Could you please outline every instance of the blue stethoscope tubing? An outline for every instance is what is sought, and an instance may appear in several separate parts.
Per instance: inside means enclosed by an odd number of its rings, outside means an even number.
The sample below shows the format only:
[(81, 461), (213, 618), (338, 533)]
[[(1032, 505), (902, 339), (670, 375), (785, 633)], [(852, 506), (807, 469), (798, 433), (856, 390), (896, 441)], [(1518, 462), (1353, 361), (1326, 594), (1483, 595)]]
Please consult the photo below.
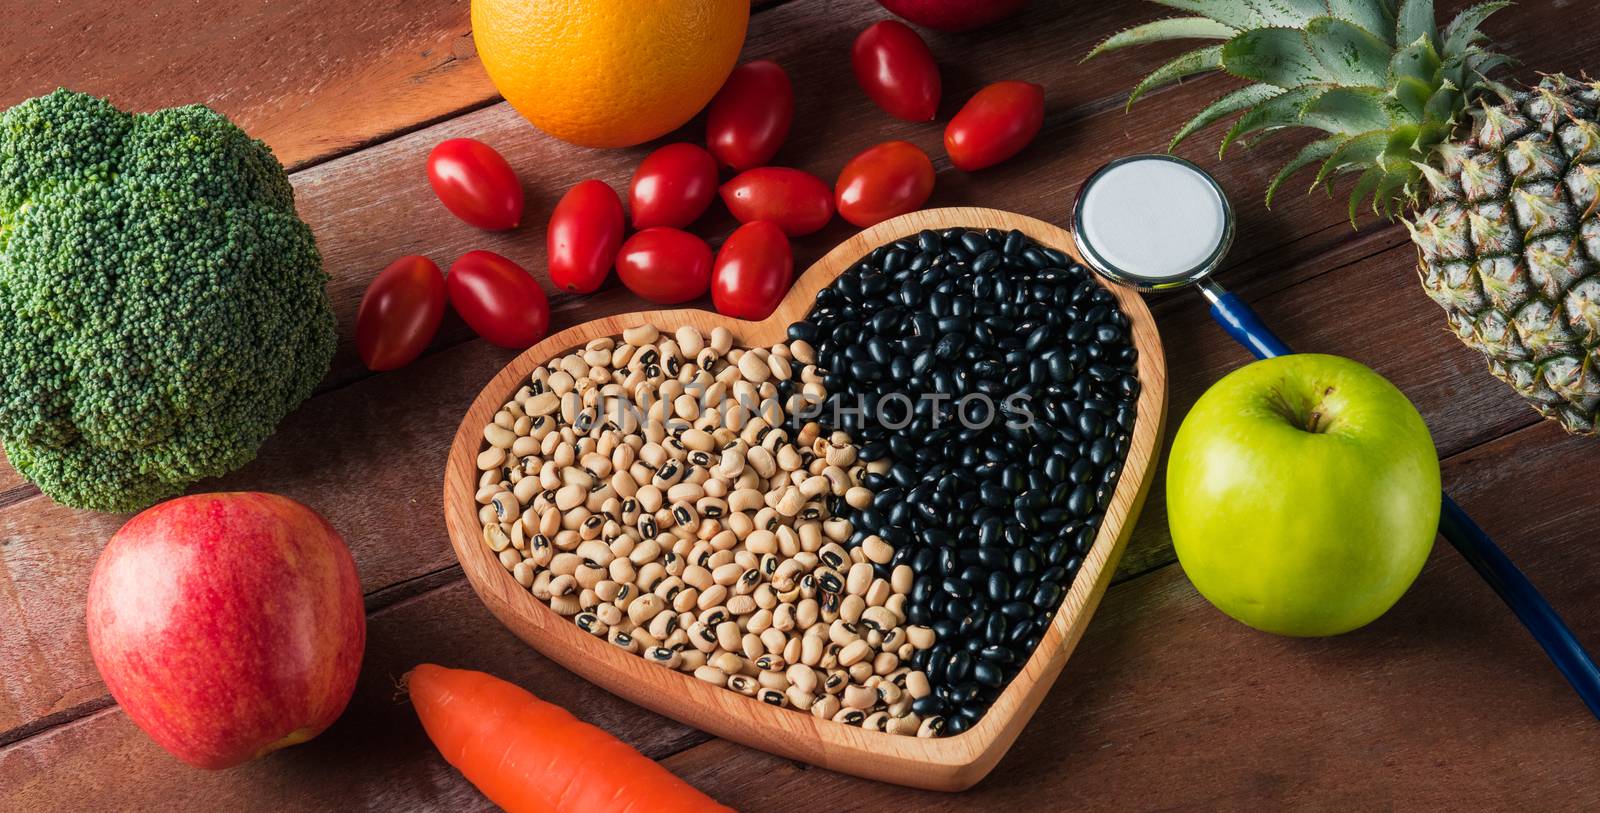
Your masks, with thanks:
[[(1506, 555), (1448, 494), (1443, 494), (1439, 532), (1467, 561), (1494, 590), (1522, 622), (1594, 715), (1600, 719), (1600, 669), (1563, 620), (1534, 586)], [(1198, 288), (1211, 303), (1210, 314), (1229, 335), (1260, 359), (1292, 354), (1292, 350), (1272, 332), (1253, 310), (1238, 297), (1208, 278), (1199, 281)]]

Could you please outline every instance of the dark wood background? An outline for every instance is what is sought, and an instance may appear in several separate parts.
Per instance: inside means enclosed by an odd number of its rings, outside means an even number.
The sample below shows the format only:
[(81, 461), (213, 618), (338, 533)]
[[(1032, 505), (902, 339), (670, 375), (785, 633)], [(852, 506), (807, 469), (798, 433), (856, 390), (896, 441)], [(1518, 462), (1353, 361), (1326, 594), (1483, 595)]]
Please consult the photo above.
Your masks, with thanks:
[[(4, 0), (0, 15), (0, 106), (63, 86), (105, 95), (129, 109), (207, 102), (268, 142), (291, 170), (301, 214), (314, 227), (325, 258), (343, 341), (330, 376), (245, 469), (201, 489), (269, 489), (318, 508), (345, 534), (361, 570), (371, 625), (363, 678), (346, 715), (319, 740), (230, 771), (207, 773), (185, 767), (145, 738), (111, 702), (84, 644), (83, 597), (96, 553), (125, 517), (61, 509), (0, 464), (0, 784), (6, 809), (478, 809), (489, 805), (431, 749), (394, 681), (418, 661), (484, 669), (520, 683), (625, 739), (724, 802), (745, 810), (850, 809), (1486, 808), (1593, 809), (1600, 807), (1600, 728), (1491, 590), (1441, 541), (1415, 587), (1378, 623), (1334, 640), (1290, 640), (1257, 633), (1222, 616), (1197, 595), (1173, 561), (1160, 486), (1154, 489), (1120, 572), (1077, 654), (1011, 753), (985, 782), (960, 796), (910, 791), (794, 764), (715, 739), (617, 700), (534, 654), (495, 622), (467, 588), (444, 535), (439, 498), (446, 444), (471, 397), (512, 354), (478, 341), (451, 315), (426, 357), (402, 371), (372, 376), (355, 359), (349, 334), (364, 285), (395, 256), (423, 252), (443, 266), (474, 247), (500, 251), (544, 278), (543, 225), (560, 193), (582, 177), (600, 177), (620, 190), (647, 147), (593, 152), (546, 138), (499, 101), (473, 54), (466, 0), (154, 0), (138, 3)], [(1340, 200), (1284, 194), (1272, 212), (1259, 203), (1260, 190), (1297, 143), (1291, 138), (1217, 161), (1211, 133), (1180, 152), (1216, 172), (1241, 211), (1241, 232), (1224, 278), (1298, 349), (1347, 355), (1378, 369), (1417, 402), (1442, 453), (1446, 487), (1516, 560), (1591, 646), (1600, 648), (1599, 440), (1569, 437), (1534, 414), (1445, 330), (1441, 312), (1417, 287), (1414, 254), (1401, 227), (1373, 221), (1352, 232)], [(1016, 160), (972, 176), (944, 161), (939, 126), (899, 123), (875, 108), (853, 85), (847, 57), (854, 34), (887, 14), (872, 0), (758, 2), (742, 59), (777, 58), (795, 79), (799, 124), (776, 160), (831, 178), (855, 151), (900, 137), (925, 147), (941, 172), (931, 205), (984, 204), (1062, 223), (1080, 178), (1115, 155), (1162, 149), (1176, 126), (1229, 84), (1214, 76), (1155, 92), (1125, 115), (1126, 90), (1176, 48), (1117, 54), (1083, 66), (1077, 61), (1099, 38), (1163, 12), (1149, 3), (1036, 0), (1024, 14), (973, 35), (925, 34), (944, 70), (943, 119), (982, 84), (1024, 78), (1047, 87), (1045, 132)], [(510, 234), (485, 235), (449, 217), (427, 189), (422, 159), (439, 139), (473, 135), (503, 151), (529, 190), (528, 225)], [(1518, 76), (1600, 67), (1600, 20), (1584, 2), (1529, 1), (1495, 17), (1487, 31), (1524, 64)], [(1211, 324), (1197, 295), (1154, 300), (1172, 369), (1171, 428), (1206, 385), (1248, 358)], [(615, 284), (593, 297), (552, 296), (555, 328), (641, 306)], [(796, 244), (798, 264), (809, 263), (850, 230), (842, 221)], [(732, 224), (718, 209), (695, 229), (718, 240)], [(670, 138), (700, 140), (698, 120)]]

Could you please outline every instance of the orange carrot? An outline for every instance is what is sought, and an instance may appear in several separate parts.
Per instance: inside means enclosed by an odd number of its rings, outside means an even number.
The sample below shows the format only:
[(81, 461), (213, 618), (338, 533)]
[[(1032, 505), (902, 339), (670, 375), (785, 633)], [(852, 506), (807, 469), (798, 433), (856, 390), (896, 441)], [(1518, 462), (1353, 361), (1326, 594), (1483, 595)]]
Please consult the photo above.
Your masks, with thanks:
[(425, 730), (442, 755), (491, 801), (512, 813), (733, 813), (634, 749), (599, 728), (575, 719), (570, 713), (513, 684), (481, 672), (421, 664), (406, 675), (410, 697)]

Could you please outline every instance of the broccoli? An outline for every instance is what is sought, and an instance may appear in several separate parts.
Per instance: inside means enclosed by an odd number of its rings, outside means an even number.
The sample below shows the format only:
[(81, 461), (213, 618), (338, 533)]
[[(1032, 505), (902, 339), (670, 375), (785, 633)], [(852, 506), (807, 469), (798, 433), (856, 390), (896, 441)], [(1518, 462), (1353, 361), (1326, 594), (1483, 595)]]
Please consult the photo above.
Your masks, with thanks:
[(19, 104), (0, 115), (0, 440), (12, 464), (44, 492), (64, 505), (108, 511), (133, 511), (179, 493), (197, 479), (220, 475), (246, 464), (284, 416), (308, 396), (329, 367), (336, 335), (321, 262), (311, 231), (296, 215), (287, 174), (263, 142), (252, 139), (221, 114), (199, 105), (133, 115), (86, 94), (61, 90)]

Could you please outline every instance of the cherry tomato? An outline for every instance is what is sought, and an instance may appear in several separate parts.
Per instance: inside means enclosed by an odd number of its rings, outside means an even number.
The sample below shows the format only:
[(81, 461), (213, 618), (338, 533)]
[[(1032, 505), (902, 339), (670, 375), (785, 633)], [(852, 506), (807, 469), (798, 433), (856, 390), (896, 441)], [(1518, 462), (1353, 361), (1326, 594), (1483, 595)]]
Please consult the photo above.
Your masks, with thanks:
[(357, 312), (356, 342), (359, 355), (370, 370), (379, 371), (398, 369), (416, 359), (432, 340), (440, 324), (445, 304), (445, 280), (436, 264), (426, 257), (412, 255), (398, 258), (376, 276), (366, 290)]
[(777, 152), (790, 130), (794, 112), (794, 94), (788, 75), (778, 64), (769, 60), (760, 60), (736, 67), (708, 106), (706, 122), (708, 149), (719, 161), (737, 172), (767, 164)]
[(802, 236), (819, 230), (827, 224), (834, 212), (833, 193), (824, 181), (807, 172), (785, 167), (760, 167), (741, 173), (721, 186), (720, 194), (730, 212), (742, 223), (766, 220), (777, 225), (789, 236)]
[(552, 283), (562, 290), (583, 294), (592, 293), (601, 285), (609, 273), (622, 240), (625, 227), (623, 206), (615, 191), (603, 181), (591, 179), (578, 183), (564, 195), (553, 210), (547, 231), (548, 267)]
[(686, 227), (700, 216), (715, 198), (718, 181), (718, 169), (715, 159), (704, 148), (688, 143), (667, 144), (651, 153), (638, 166), (631, 181), (629, 200), (634, 228), (641, 229), (662, 226), (676, 228)]
[(631, 237), (621, 246), (616, 265), (620, 279), (629, 290), (650, 301), (661, 304), (677, 304), (697, 298), (706, 292), (711, 277), (712, 253), (706, 242), (695, 235), (674, 228), (659, 227), (642, 230)]
[(872, 101), (892, 116), (906, 121), (931, 121), (936, 115), (941, 93), (940, 73), (931, 51), (914, 30), (899, 21), (883, 20), (866, 29), (856, 38), (852, 51), (852, 67), (858, 83)]
[(904, 141), (890, 141), (871, 147), (852, 158), (842, 170), (836, 183), (836, 206), (840, 215), (853, 224), (864, 228), (885, 220), (920, 208), (932, 193), (935, 177), (934, 169), (926, 154), (916, 146)]
[(451, 267), (446, 281), (451, 305), (475, 332), (493, 344), (516, 349), (527, 348), (546, 335), (550, 316), (548, 299), (534, 278), (514, 262), (493, 252), (478, 250), (463, 255)]
[(711, 292), (714, 306), (719, 313), (736, 318), (759, 321), (771, 314), (788, 291), (793, 280), (793, 262), (789, 241), (782, 229), (775, 224), (764, 221), (754, 221), (739, 227), (726, 239), (717, 255), (711, 277)]
[(945, 147), (953, 165), (964, 171), (975, 171), (1003, 162), (1024, 149), (1036, 136), (1042, 127), (1044, 112), (1043, 88), (1033, 83), (1017, 81), (1002, 81), (987, 86), (974, 95), (951, 120), (945, 131)]
[(515, 173), (503, 157), (490, 146), (471, 138), (455, 138), (440, 142), (429, 154), (427, 169), (430, 184), (441, 201), (452, 214), (470, 225), (487, 230), (503, 230), (515, 228), (520, 222), (524, 205), (523, 188)]

